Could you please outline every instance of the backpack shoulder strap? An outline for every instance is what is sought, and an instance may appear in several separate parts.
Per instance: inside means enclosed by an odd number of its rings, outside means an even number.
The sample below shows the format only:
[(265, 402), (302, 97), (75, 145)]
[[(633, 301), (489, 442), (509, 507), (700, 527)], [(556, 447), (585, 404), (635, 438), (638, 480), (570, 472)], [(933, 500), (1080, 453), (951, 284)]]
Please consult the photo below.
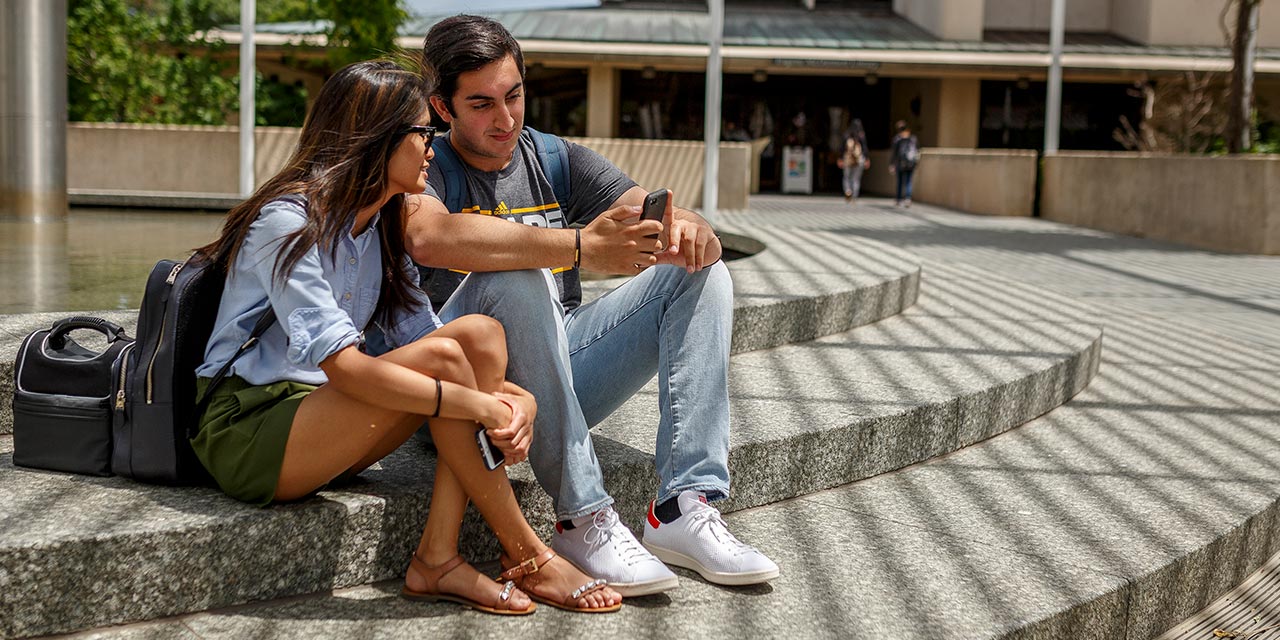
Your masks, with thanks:
[(445, 137), (437, 137), (433, 142), (432, 147), (435, 152), (435, 157), (433, 161), (433, 170), (439, 171), (443, 178), (445, 185), (444, 204), (449, 213), (456, 213), (461, 211), (467, 192), (467, 186), (460, 159), (448, 141)]
[(543, 173), (550, 181), (558, 203), (562, 209), (567, 208), (571, 190), (571, 185), (569, 177), (568, 154), (567, 145), (563, 139), (557, 136), (544, 133), (530, 127), (525, 127), (531, 135)]

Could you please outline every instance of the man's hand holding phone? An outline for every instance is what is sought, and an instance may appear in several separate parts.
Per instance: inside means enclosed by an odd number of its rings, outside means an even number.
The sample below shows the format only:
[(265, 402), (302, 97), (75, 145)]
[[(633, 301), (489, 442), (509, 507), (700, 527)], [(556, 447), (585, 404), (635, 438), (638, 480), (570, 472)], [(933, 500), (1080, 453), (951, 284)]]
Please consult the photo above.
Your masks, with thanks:
[[(651, 192), (646, 198), (645, 212), (649, 215), (658, 215), (656, 209), (660, 205), (663, 230), (659, 236), (662, 248), (655, 256), (658, 264), (670, 264), (681, 267), (691, 274), (702, 269), (719, 258), (720, 248), (713, 229), (701, 217), (685, 212), (689, 217), (675, 215), (669, 189)], [(649, 209), (650, 199), (657, 194), (662, 194), (654, 203), (655, 212), (651, 214)], [(709, 251), (709, 247), (714, 247), (714, 251)]]
[(665, 188), (647, 193), (641, 206), (619, 206), (604, 212), (582, 230), (581, 264), (585, 268), (597, 272), (613, 274), (635, 274), (655, 264), (673, 264), (693, 273), (718, 260), (721, 250), (713, 229), (700, 216), (683, 210), (676, 216), (671, 192)]
[(581, 230), (581, 267), (600, 273), (620, 275), (633, 275), (658, 262), (654, 254), (663, 248), (655, 236), (662, 231), (661, 220), (641, 220), (642, 206), (623, 205), (601, 213), (598, 217)]

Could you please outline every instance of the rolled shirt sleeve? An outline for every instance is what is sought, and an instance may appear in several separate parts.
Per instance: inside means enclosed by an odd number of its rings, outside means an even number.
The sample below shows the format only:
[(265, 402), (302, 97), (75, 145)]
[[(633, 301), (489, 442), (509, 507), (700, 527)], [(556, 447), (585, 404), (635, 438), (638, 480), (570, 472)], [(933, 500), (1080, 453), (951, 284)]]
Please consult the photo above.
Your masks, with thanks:
[(317, 368), (325, 359), (344, 348), (360, 341), (360, 334), (348, 312), (339, 307), (330, 283), (325, 279), (324, 258), (319, 247), (314, 245), (305, 252), (283, 281), (275, 278), (276, 257), (282, 249), (286, 249), (285, 239), (304, 224), (305, 220), (300, 211), (289, 206), (267, 206), (251, 226), (241, 250), (248, 259), (249, 267), (245, 270), (256, 279), (267, 293), (268, 300), (288, 338), (287, 360), (294, 365)]

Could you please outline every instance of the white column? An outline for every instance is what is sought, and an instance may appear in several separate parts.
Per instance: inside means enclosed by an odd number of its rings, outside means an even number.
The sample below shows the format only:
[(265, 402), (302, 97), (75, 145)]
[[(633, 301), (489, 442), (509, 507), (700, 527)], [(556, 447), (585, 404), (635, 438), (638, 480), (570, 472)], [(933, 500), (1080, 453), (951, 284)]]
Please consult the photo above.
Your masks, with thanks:
[(707, 62), (705, 112), (704, 116), (705, 154), (705, 166), (702, 205), (702, 214), (708, 221), (713, 220), (716, 214), (718, 196), (719, 158), (719, 143), (721, 123), (722, 77), (721, 49), (723, 38), (724, 8), (724, 0), (708, 0), (710, 17), (710, 24), (708, 37), (710, 47)]
[(67, 88), (67, 9), (66, 0), (2, 0), (0, 4), (0, 218), (8, 217), (38, 221), (63, 219), (67, 213), (66, 154)]
[(1064, 39), (1065, 11), (1065, 0), (1053, 0), (1050, 39), (1051, 61), (1048, 74), (1046, 107), (1044, 154), (1049, 155), (1056, 154), (1059, 149), (1059, 140), (1061, 117), (1062, 85), (1062, 52)]
[(247, 197), (255, 190), (255, 94), (256, 58), (254, 36), (255, 28), (256, 0), (241, 0), (240, 88), (240, 138), (239, 143), (240, 149), (239, 184), (241, 197)]

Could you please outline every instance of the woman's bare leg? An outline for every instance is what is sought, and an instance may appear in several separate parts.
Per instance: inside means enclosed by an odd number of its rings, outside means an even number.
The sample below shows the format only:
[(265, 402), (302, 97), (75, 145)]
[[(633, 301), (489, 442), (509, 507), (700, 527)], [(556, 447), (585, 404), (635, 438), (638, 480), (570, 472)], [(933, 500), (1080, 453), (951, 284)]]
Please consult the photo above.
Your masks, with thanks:
[[(410, 437), (421, 423), (422, 417), (366, 404), (325, 385), (308, 396), (300, 407), (286, 449), (276, 499), (287, 500), (305, 496), (345, 471), (377, 460), (372, 454), (388, 452)], [(510, 557), (521, 559), (540, 553), (545, 547), (523, 518), (503, 469), (485, 470), (473, 437), (479, 426), (470, 421), (437, 419), (429, 425), (441, 459), (438, 470), (447, 469), (452, 478), (439, 478), (420, 552), (428, 564), (447, 552), (446, 560), (456, 553), (457, 531), (470, 496)], [(470, 317), (450, 323), (424, 339), (382, 356), (428, 375), (476, 388), (482, 378), (487, 388), (500, 387), (505, 367), (505, 338), (500, 325), (488, 318)], [(567, 594), (588, 578), (562, 559), (548, 566), (546, 574), (530, 584), (546, 584), (548, 592)], [(439, 586), (454, 593), (497, 593), (496, 583), (485, 580), (469, 568), (452, 571)], [(606, 606), (621, 598), (609, 589), (582, 597), (579, 606)], [(421, 577), (409, 572), (410, 588), (421, 587)], [(467, 357), (472, 354), (480, 365), (479, 376)]]
[[(304, 399), (294, 420), (276, 493), (278, 500), (290, 500), (305, 496), (339, 475), (366, 467), (392, 451), (410, 437), (424, 423), (425, 417), (366, 404), (331, 387), (323, 386)], [(431, 506), (423, 538), (431, 542), (416, 552), (428, 566), (436, 566), (456, 556), (458, 531), (467, 503), (467, 496), (442, 460), (438, 465)], [(449, 336), (458, 329), (447, 326), (420, 341), (384, 355), (388, 360), (430, 376), (474, 388), (476, 384), (474, 373), (459, 343)], [(501, 586), (464, 564), (442, 578), (438, 586), (442, 591), (466, 596), (484, 604), (496, 603)], [(411, 569), (405, 577), (409, 589), (421, 591), (428, 587), (420, 576)], [(511, 593), (511, 609), (518, 610), (528, 608), (530, 600), (519, 591)], [(474, 422), (448, 421), (452, 427), (473, 434), (476, 428)]]
[[(446, 478), (438, 469), (436, 481), (457, 482), (470, 497), (497, 537), (507, 556), (517, 562), (535, 556), (547, 548), (523, 518), (503, 468), (488, 472), (481, 460), (474, 437), (477, 426), (454, 425), (448, 420), (432, 420), (429, 427), (444, 467), (450, 472)], [(479, 390), (491, 392), (501, 389), (507, 364), (504, 332), (500, 323), (485, 316), (465, 316), (447, 326), (458, 325), (457, 331), (448, 335), (459, 342), (472, 365)], [(523, 580), (524, 585), (537, 588), (537, 593), (560, 599), (591, 579), (567, 561), (557, 558), (542, 571)], [(609, 588), (580, 597), (578, 606), (605, 607), (620, 601), (622, 597)], [(455, 511), (440, 518), (457, 518), (441, 523), (441, 531), (452, 527), (451, 548), (456, 548), (458, 527), (466, 507), (465, 498)], [(418, 553), (432, 553), (436, 548), (431, 517), (437, 514), (434, 494), (432, 508)], [(461, 451), (452, 455), (455, 446)]]

